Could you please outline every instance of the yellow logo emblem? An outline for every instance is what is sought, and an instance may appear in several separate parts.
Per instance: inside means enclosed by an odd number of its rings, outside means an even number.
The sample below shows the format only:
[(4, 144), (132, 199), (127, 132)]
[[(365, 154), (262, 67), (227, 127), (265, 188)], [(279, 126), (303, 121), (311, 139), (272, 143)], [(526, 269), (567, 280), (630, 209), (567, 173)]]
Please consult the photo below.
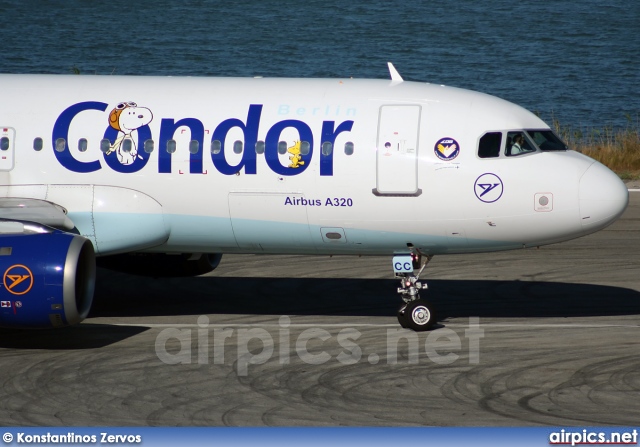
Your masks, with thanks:
[(33, 285), (33, 275), (29, 268), (23, 265), (17, 264), (8, 268), (4, 273), (3, 280), (4, 285), (7, 291), (15, 295), (23, 295), (29, 292)]

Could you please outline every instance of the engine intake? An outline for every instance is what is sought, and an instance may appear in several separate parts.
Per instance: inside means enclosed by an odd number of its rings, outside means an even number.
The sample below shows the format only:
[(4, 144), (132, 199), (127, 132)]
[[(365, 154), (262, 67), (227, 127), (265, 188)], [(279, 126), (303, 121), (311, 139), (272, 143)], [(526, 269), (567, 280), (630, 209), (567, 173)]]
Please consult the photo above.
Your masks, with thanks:
[(96, 268), (94, 248), (91, 242), (83, 237), (48, 228), (44, 229), (40, 228), (40, 232), (17, 234), (0, 234), (0, 272), (3, 276), (0, 286), (0, 327), (11, 328), (42, 328), (61, 327), (80, 323), (88, 314), (92, 303), (95, 285)]

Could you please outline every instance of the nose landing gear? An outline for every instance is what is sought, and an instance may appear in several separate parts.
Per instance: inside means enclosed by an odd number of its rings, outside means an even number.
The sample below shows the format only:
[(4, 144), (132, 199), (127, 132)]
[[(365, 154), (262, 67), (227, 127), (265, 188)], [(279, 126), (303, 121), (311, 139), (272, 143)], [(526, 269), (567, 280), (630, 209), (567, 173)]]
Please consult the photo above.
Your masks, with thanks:
[[(433, 257), (434, 256), (430, 255), (424, 257), (419, 253), (413, 253), (405, 255), (396, 255), (393, 259), (393, 266), (396, 277), (400, 279), (401, 286), (397, 290), (404, 302), (398, 311), (397, 317), (400, 324), (403, 328), (409, 328), (415, 331), (425, 331), (431, 329), (436, 322), (434, 312), (432, 306), (424, 299), (420, 298), (419, 291), (428, 288), (427, 284), (419, 281), (419, 276)], [(414, 270), (419, 268), (418, 274), (414, 274)]]

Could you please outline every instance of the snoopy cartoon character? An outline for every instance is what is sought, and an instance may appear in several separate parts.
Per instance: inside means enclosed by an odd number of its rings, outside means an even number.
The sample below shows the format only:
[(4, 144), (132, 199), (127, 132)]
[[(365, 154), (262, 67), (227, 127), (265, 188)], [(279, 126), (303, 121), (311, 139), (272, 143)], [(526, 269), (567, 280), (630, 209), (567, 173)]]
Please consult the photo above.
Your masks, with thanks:
[(136, 159), (136, 157), (143, 158), (138, 155), (136, 143), (137, 139), (137, 129), (150, 123), (153, 119), (153, 115), (150, 109), (142, 107), (138, 107), (136, 102), (120, 102), (110, 113), (109, 118), (109, 125), (120, 133), (105, 155), (115, 152), (120, 163), (124, 165), (131, 165)]

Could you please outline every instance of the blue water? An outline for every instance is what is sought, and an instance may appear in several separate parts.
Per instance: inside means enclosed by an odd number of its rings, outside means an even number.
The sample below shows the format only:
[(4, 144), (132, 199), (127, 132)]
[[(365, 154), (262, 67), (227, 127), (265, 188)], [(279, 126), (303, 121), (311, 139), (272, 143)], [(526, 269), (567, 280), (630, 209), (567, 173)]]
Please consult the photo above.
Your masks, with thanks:
[(0, 0), (2, 55), (0, 59), (0, 73), (71, 73), (74, 66), (84, 74), (306, 77), (336, 77), (387, 78), (386, 61), (392, 61), (405, 79), (449, 85), (481, 91), (507, 99), (537, 112), (549, 122), (552, 114), (566, 125), (574, 127), (626, 126), (629, 118), (637, 125), (640, 112), (640, 0), (560, 0), (544, 2), (535, 0), (365, 1), (307, 0), (218, 1), (46, 0)]

